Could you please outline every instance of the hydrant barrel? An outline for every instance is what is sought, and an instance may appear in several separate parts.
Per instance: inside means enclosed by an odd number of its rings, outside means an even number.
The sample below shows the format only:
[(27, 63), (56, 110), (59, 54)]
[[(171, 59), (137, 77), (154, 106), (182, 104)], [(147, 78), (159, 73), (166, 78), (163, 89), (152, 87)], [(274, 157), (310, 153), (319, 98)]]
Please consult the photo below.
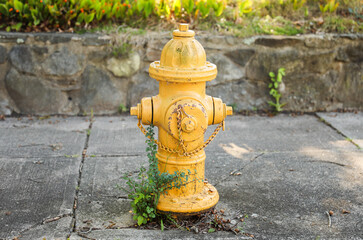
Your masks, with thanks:
[[(189, 29), (189, 24), (180, 24), (178, 30), (173, 31), (173, 38), (165, 45), (161, 54), (161, 59), (150, 64), (149, 71), (150, 76), (159, 82), (159, 95), (142, 99), (140, 104), (130, 109), (131, 115), (135, 115), (144, 124), (152, 124), (158, 127), (158, 150), (156, 155), (160, 172), (168, 172), (172, 174), (176, 171), (185, 172), (188, 176), (188, 180), (182, 188), (169, 190), (166, 194), (161, 195), (157, 207), (158, 211), (184, 215), (195, 215), (213, 208), (219, 200), (218, 192), (212, 185), (205, 180), (205, 161), (206, 157), (204, 149), (214, 138), (220, 130), (224, 128), (224, 121), (227, 115), (232, 115), (232, 108), (223, 103), (221, 99), (205, 95), (206, 82), (215, 79), (217, 72), (217, 67), (212, 63), (206, 61), (206, 56), (203, 46), (194, 38), (195, 33)], [(204, 137), (208, 126), (218, 124), (214, 133), (204, 142)]]

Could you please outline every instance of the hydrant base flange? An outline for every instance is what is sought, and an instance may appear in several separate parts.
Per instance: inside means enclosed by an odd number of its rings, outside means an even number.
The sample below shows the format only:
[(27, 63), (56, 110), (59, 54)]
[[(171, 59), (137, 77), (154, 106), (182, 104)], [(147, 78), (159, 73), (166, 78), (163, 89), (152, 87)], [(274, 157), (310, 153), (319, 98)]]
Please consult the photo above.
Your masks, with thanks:
[(157, 206), (157, 210), (162, 213), (171, 213), (175, 215), (179, 215), (186, 216), (196, 215), (207, 211), (215, 207), (219, 199), (219, 195), (215, 187), (208, 183), (204, 183), (203, 189), (200, 193), (193, 195), (185, 197), (181, 197), (175, 198), (175, 196), (161, 195)]

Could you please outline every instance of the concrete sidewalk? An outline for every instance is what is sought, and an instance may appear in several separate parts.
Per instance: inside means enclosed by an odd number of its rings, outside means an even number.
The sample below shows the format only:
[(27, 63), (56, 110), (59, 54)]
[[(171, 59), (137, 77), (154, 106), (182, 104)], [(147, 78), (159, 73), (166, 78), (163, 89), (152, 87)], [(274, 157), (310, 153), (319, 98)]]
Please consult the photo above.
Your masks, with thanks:
[[(249, 215), (242, 227), (245, 232), (254, 235), (254, 239), (363, 239), (363, 149), (363, 113), (321, 113), (314, 115), (293, 116), (281, 115), (272, 118), (257, 116), (234, 116), (227, 119), (225, 132), (221, 132), (206, 150), (206, 178), (219, 190), (220, 200), (216, 208), (225, 210), (226, 217), (238, 221), (241, 216)], [(130, 202), (124, 193), (115, 186), (124, 182), (119, 178), (126, 172), (134, 171), (147, 162), (145, 151), (145, 138), (136, 125), (137, 121), (135, 117), (120, 116), (116, 117), (95, 117), (92, 125), (87, 117), (56, 117), (40, 120), (36, 118), (8, 118), (0, 122), (0, 239), (67, 239), (165, 239), (249, 239), (249, 237), (228, 232), (201, 233), (195, 234), (184, 231), (157, 231), (128, 228), (132, 223)], [(327, 213), (333, 211), (329, 228)], [(212, 125), (208, 130), (207, 136), (215, 129)]]

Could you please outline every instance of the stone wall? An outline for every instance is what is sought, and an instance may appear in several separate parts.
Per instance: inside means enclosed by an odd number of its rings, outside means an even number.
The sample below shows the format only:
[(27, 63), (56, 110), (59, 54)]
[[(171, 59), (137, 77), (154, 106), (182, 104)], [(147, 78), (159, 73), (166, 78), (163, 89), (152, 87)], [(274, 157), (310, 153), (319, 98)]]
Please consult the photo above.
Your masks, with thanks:
[[(12, 113), (45, 115), (52, 114), (76, 115), (92, 111), (96, 114), (110, 114), (117, 113), (121, 106), (131, 106), (139, 102), (142, 97), (156, 95), (158, 91), (158, 83), (148, 76), (148, 66), (152, 61), (159, 60), (162, 48), (171, 37), (171, 33), (149, 33), (145, 35), (118, 35), (27, 33), (8, 33), (0, 32), (0, 114), (10, 115)], [(267, 103), (271, 98), (268, 93), (269, 73), (283, 67), (287, 70), (280, 89), (283, 96), (281, 101), (287, 103), (284, 109), (292, 111), (330, 111), (338, 109), (350, 109), (363, 110), (363, 35), (308, 35), (292, 37), (261, 36), (243, 39), (227, 36), (217, 36), (202, 33), (197, 33), (197, 38), (205, 48), (208, 60), (216, 64), (219, 72), (216, 79), (207, 83), (207, 94), (221, 98), (227, 103), (234, 106), (236, 110), (261, 110), (270, 108)], [(124, 46), (126, 37), (134, 46), (132, 51), (121, 51), (117, 46)]]

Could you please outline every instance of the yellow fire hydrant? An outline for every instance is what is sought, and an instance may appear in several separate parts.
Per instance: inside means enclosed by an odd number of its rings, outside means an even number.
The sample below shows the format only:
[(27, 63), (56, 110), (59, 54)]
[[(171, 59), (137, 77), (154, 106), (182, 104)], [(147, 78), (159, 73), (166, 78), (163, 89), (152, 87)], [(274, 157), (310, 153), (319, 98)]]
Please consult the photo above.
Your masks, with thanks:
[[(150, 64), (149, 71), (150, 76), (159, 82), (159, 92), (157, 96), (143, 98), (140, 104), (130, 110), (131, 115), (136, 115), (139, 120), (138, 127), (146, 134), (142, 124), (158, 126), (158, 150), (156, 155), (160, 172), (168, 172), (172, 174), (176, 171), (184, 172), (189, 174), (187, 183), (179, 189), (173, 189), (160, 197), (157, 207), (158, 211), (184, 215), (194, 215), (209, 210), (217, 204), (219, 197), (217, 190), (205, 180), (205, 153), (204, 149), (214, 138), (222, 127), (224, 130), (224, 120), (227, 115), (232, 115), (232, 108), (223, 103), (221, 99), (205, 95), (206, 81), (214, 80), (217, 74), (217, 69), (215, 65), (206, 61), (206, 56), (203, 46), (194, 38), (195, 32), (188, 29), (188, 24), (180, 24), (178, 30), (173, 31), (173, 38), (163, 48), (160, 61), (156, 61)], [(208, 125), (219, 124), (213, 134), (204, 143), (204, 136)]]

